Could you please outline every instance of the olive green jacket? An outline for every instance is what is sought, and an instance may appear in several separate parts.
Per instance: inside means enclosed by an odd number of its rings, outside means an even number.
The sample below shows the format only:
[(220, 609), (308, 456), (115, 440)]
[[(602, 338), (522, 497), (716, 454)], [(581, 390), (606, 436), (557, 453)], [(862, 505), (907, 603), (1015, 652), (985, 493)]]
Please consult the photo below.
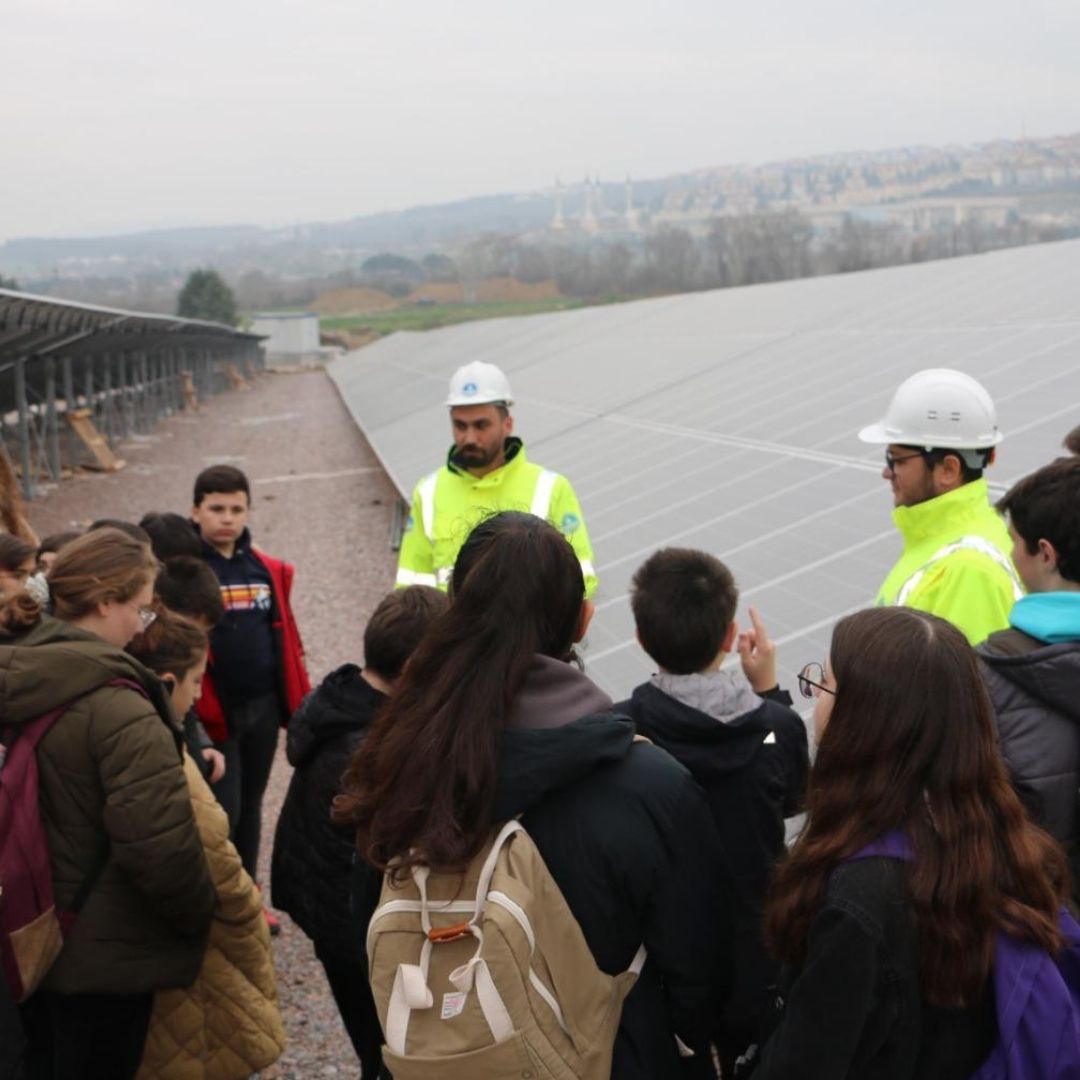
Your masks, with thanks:
[[(189, 985), (199, 971), (216, 897), (195, 823), (182, 764), (180, 735), (161, 682), (134, 658), (92, 634), (52, 618), (44, 618), (18, 638), (0, 640), (0, 724), (24, 724), (66, 703), (72, 703), (38, 743), (39, 803), (49, 846), (56, 903), (63, 910), (107, 859), (43, 988), (64, 993), (136, 993)], [(146, 691), (108, 684), (118, 679), (136, 682)]]

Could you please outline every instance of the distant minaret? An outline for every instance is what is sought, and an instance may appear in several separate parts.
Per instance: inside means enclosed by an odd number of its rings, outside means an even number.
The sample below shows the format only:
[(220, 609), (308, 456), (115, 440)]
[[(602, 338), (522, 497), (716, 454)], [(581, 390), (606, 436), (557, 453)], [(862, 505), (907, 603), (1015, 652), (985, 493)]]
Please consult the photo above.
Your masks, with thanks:
[(563, 202), (564, 196), (563, 188), (558, 177), (556, 177), (555, 190), (555, 209), (553, 218), (550, 225), (551, 230), (564, 230), (566, 226), (564, 214), (564, 206)]
[(625, 185), (625, 208), (624, 215), (625, 225), (628, 230), (635, 232), (639, 230), (640, 224), (638, 210), (634, 207), (632, 182), (629, 174), (627, 174)]
[(580, 225), (585, 232), (594, 233), (598, 231), (598, 224), (594, 204), (594, 187), (587, 175), (584, 182), (584, 206)]

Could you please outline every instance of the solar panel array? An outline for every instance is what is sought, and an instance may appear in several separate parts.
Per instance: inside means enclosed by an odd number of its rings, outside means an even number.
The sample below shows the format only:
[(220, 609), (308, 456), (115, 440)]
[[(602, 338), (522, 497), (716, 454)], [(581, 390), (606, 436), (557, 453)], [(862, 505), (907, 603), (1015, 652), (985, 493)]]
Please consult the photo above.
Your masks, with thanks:
[(881, 418), (895, 385), (922, 367), (954, 367), (980, 378), (995, 399), (1006, 439), (987, 478), (1001, 487), (1057, 455), (1064, 434), (1080, 420), (1080, 242), (1064, 242), (914, 266), (649, 300), (555, 314), (477, 322), (430, 333), (400, 333), (335, 362), (330, 371), (350, 409), (402, 494), (444, 460), (450, 437), (444, 401), (448, 377), (459, 364), (478, 359), (497, 363), (508, 373), (515, 394), (514, 421), (532, 459), (568, 475), (579, 495), (596, 553), (601, 585), (584, 658), (593, 678), (615, 696), (624, 695), (654, 669), (635, 641), (627, 591), (633, 571), (656, 548), (673, 544), (708, 549), (730, 565), (742, 589), (741, 624), (747, 603), (757, 605), (780, 648), (781, 672), (788, 686), (804, 662), (825, 657), (831, 626), (841, 614), (868, 604), (899, 552), (888, 487), (881, 477), (881, 450), (857, 442), (858, 427)]

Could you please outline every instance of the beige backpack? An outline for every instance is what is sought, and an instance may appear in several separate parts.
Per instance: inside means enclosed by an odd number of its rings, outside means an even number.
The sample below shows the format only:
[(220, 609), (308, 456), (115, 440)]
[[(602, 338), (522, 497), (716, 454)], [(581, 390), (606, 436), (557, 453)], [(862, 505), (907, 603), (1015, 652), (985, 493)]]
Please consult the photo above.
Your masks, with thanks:
[(609, 1080), (614, 1042), (624, 999), (646, 960), (642, 945), (627, 972), (612, 977), (599, 970), (579, 926), (530, 837), (517, 819), (505, 824), (463, 873), (433, 873), (419, 866), (401, 887), (385, 878), (379, 904), (369, 924), (367, 943), (371, 985), (385, 1036), (384, 1061), (396, 1080)]

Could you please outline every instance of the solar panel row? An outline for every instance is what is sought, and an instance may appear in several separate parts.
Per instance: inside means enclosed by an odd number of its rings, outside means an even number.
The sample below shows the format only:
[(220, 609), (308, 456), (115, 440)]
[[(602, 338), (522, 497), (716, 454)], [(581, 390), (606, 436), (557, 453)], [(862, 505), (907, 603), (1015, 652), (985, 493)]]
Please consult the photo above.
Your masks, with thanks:
[(1056, 455), (1063, 434), (1080, 419), (1080, 242), (1067, 242), (896, 269), (665, 298), (556, 314), (467, 324), (427, 334), (398, 334), (334, 363), (330, 374), (402, 494), (443, 460), (450, 439), (443, 401), (448, 376), (460, 363), (485, 359), (506, 369), (515, 392), (515, 421), (533, 459), (569, 475), (581, 500), (596, 552), (602, 588), (585, 655), (590, 674), (613, 694), (622, 694), (650, 673), (652, 664), (635, 643), (627, 593), (632, 573), (651, 551), (668, 544), (703, 547), (728, 562), (742, 587), (742, 601), (758, 605), (781, 648), (781, 667), (788, 685), (803, 662), (823, 657), (835, 618), (869, 602), (899, 550), (878, 451), (856, 441), (857, 429), (881, 416), (896, 384), (919, 368), (948, 365), (978, 377), (994, 396), (1006, 439), (989, 480), (1002, 486)]

